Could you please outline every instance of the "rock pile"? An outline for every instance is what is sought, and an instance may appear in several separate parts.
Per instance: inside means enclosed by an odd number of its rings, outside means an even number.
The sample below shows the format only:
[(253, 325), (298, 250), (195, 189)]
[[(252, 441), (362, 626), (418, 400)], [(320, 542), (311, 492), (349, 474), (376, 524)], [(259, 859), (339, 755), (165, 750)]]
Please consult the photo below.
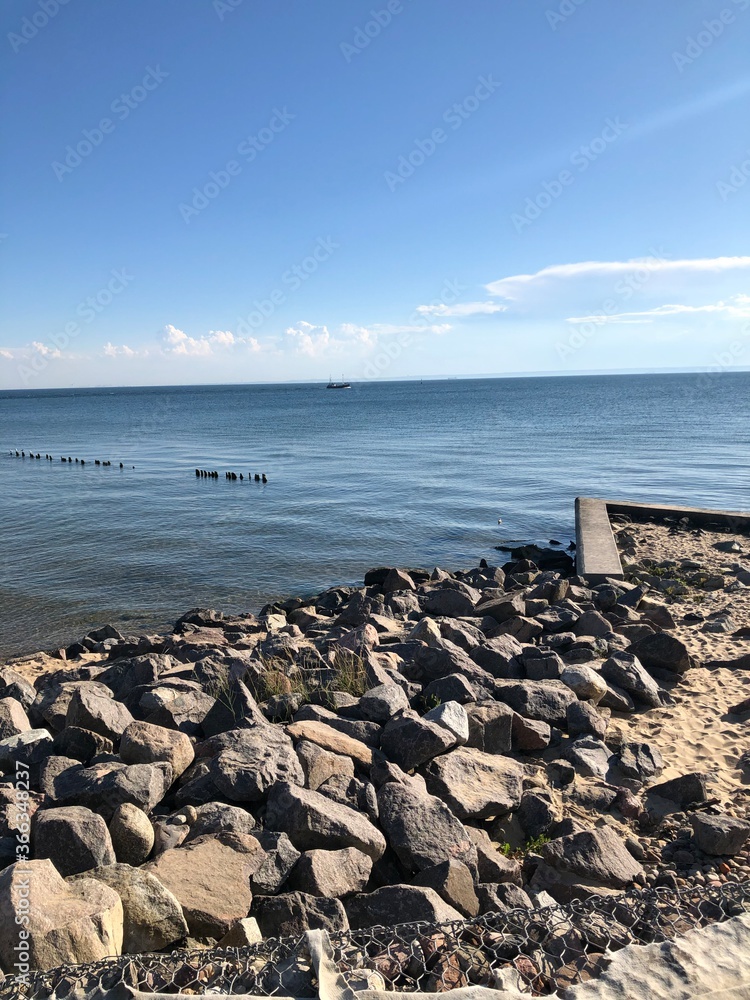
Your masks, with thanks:
[[(656, 746), (608, 734), (610, 715), (668, 704), (667, 678), (677, 682), (693, 663), (647, 591), (616, 580), (596, 587), (525, 559), (454, 573), (382, 568), (368, 572), (363, 587), (343, 587), (265, 607), (258, 617), (197, 609), (183, 616), (166, 636), (126, 637), (107, 625), (59, 653), (65, 661), (34, 688), (11, 667), (0, 668), (0, 865), (0, 913), (11, 914), (29, 885), (28, 940), (32, 966), (42, 968), (114, 955), (205, 943), (233, 944), (315, 928), (334, 930), (413, 920), (453, 921), (487, 912), (616, 893), (659, 877), (659, 857), (635, 835), (641, 830), (658, 834), (648, 799), (656, 794), (684, 818), (677, 834), (693, 858), (742, 852), (750, 825), (713, 812), (701, 774), (658, 784), (663, 762)], [(17, 768), (29, 776), (30, 861), (18, 861)], [(12, 973), (19, 929), (5, 918), (0, 924), (0, 966)]]

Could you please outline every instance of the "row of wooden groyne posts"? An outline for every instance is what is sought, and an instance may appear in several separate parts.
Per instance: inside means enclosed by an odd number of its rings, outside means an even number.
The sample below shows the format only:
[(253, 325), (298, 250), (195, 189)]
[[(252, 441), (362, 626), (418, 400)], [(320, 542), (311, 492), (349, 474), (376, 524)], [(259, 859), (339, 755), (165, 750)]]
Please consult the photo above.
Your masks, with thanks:
[[(226, 479), (234, 481), (238, 480), (242, 481), (246, 478), (248, 482), (253, 480), (257, 482), (267, 483), (268, 479), (265, 473), (261, 474), (254, 474), (248, 473), (246, 477), (241, 472), (238, 476), (238, 473), (226, 471), (225, 474)], [(195, 477), (202, 478), (218, 479), (219, 475), (218, 471), (208, 471), (195, 468)]]
[[(15, 457), (27, 458), (41, 460), (42, 457), (40, 453), (34, 453), (30, 451), (28, 454), (23, 450), (16, 449), (15, 452)], [(82, 465), (86, 465), (86, 460), (77, 458), (60, 456), (60, 461), (64, 463), (73, 463)], [(99, 466), (108, 467), (112, 465), (112, 461), (95, 460), (93, 464)], [(51, 462), (54, 461), (53, 455), (45, 454), (44, 459)], [(119, 468), (124, 468), (123, 462), (119, 462)], [(13, 456), (14, 452), (10, 450), (9, 455)]]
[[(243, 473), (238, 474), (234, 472), (226, 471), (225, 478), (232, 481), (243, 480), (267, 483), (268, 481), (266, 474), (248, 473), (246, 478)], [(53, 455), (47, 454), (43, 455), (29, 451), (16, 449), (9, 452), (10, 456), (39, 460), (43, 458), (50, 462), (54, 461)], [(219, 471), (209, 471), (195, 468), (195, 477), (202, 478), (219, 479)], [(73, 463), (85, 466), (87, 460), (76, 458), (60, 456), (60, 461), (64, 463)], [(111, 461), (95, 460), (93, 465), (107, 467), (113, 466)], [(124, 465), (121, 461), (118, 468), (123, 469)]]

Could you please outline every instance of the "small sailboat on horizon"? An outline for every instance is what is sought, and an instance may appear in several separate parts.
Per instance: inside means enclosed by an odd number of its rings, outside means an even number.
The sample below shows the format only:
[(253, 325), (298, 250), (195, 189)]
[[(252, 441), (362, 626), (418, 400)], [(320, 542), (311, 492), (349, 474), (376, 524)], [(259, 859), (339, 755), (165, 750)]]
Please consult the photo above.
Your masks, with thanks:
[(341, 382), (334, 382), (329, 375), (329, 382), (327, 386), (328, 389), (351, 389), (351, 384), (343, 380), (343, 374)]

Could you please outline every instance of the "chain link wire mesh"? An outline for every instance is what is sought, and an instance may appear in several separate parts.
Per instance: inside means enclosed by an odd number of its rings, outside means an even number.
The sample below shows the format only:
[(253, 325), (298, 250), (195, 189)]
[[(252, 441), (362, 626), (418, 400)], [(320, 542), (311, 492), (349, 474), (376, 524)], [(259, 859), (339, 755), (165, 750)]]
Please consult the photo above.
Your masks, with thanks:
[[(510, 984), (531, 996), (548, 996), (565, 987), (596, 978), (607, 965), (607, 955), (628, 945), (659, 943), (671, 940), (689, 931), (750, 912), (750, 881), (706, 888), (633, 890), (616, 896), (598, 896), (564, 905), (533, 910), (515, 909), (448, 924), (413, 923), (330, 934), (334, 965), (351, 988), (407, 992), (444, 992), (471, 985), (499, 988)], [(0, 1000), (48, 1000), (88, 993), (98, 987), (109, 991), (122, 983), (146, 993), (223, 994), (313, 997), (318, 986), (304, 935), (264, 941), (241, 948), (130, 955), (81, 966), (68, 966), (31, 974), (26, 982), (10, 976), (0, 983)]]

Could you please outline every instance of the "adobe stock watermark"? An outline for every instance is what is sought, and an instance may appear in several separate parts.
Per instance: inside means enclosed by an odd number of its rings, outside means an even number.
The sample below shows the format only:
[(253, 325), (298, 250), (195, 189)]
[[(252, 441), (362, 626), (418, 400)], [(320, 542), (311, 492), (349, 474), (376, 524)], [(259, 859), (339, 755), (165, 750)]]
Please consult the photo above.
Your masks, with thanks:
[(70, 0), (39, 0), (38, 9), (30, 16), (26, 16), (22, 19), (19, 32), (9, 32), (7, 37), (14, 52), (18, 53), (24, 46), (29, 44), (47, 25)]
[(77, 319), (69, 320), (59, 332), (51, 334), (47, 341), (34, 344), (35, 352), (28, 364), (19, 364), (17, 370), (25, 385), (47, 368), (51, 360), (58, 359), (60, 355), (82, 331), (82, 327), (91, 323), (133, 282), (134, 276), (122, 268), (112, 270), (110, 280), (102, 288), (79, 303), (75, 311)]
[(400, 157), (395, 171), (385, 171), (384, 178), (391, 192), (407, 181), (430, 158), (437, 152), (438, 148), (448, 140), (450, 133), (458, 131), (463, 125), (485, 102), (491, 98), (501, 85), (491, 74), (477, 78), (478, 82), (473, 92), (459, 102), (455, 103), (442, 114), (442, 122), (450, 128), (447, 132), (443, 127), (435, 127), (427, 138), (415, 140), (412, 150)]
[(718, 180), (716, 183), (717, 191), (722, 201), (725, 202), (733, 195), (739, 192), (747, 183), (750, 178), (750, 147), (747, 151), (747, 158), (739, 163), (732, 166), (730, 171), (728, 180)]
[(703, 20), (700, 30), (693, 36), (687, 37), (684, 50), (673, 52), (672, 59), (677, 69), (682, 73), (722, 36), (728, 27), (737, 21), (737, 9), (741, 13), (747, 10), (750, 6), (750, 0), (732, 0), (735, 9), (728, 7), (723, 8), (715, 18)]
[(561, 170), (555, 178), (544, 182), (536, 195), (527, 197), (523, 212), (512, 214), (510, 219), (518, 235), (531, 225), (562, 196), (565, 190), (574, 184), (577, 176), (585, 172), (601, 157), (629, 126), (617, 117), (613, 119), (607, 117), (603, 131), (587, 143), (581, 146), (570, 155), (570, 166), (577, 168), (578, 174), (574, 173), (569, 169)]
[(70, 144), (66, 147), (64, 160), (54, 160), (51, 165), (56, 177), (60, 182), (86, 159), (104, 142), (105, 136), (112, 134), (117, 127), (118, 122), (125, 121), (170, 74), (158, 66), (148, 67), (140, 83), (131, 88), (127, 93), (123, 93), (111, 103), (110, 110), (117, 120), (106, 117), (102, 118), (94, 128), (82, 130), (82, 137), (74, 146)]
[[(421, 331), (428, 332), (431, 326), (428, 315), (416, 309), (406, 322), (408, 328), (394, 335), (393, 339), (381, 345), (377, 354), (368, 362), (363, 372), (363, 379), (369, 380), (382, 378), (387, 369), (414, 344), (414, 334)], [(429, 303), (430, 307), (448, 306), (457, 303), (466, 287), (455, 280), (445, 282), (438, 298)]]
[(15, 832), (16, 845), (15, 850), (17, 898), (15, 904), (14, 922), (18, 930), (18, 944), (14, 946), (15, 957), (14, 966), (14, 974), (19, 982), (27, 983), (30, 970), (29, 929), (31, 918), (30, 882), (32, 875), (32, 869), (26, 867), (30, 859), (30, 836), (31, 820), (29, 804), (30, 780), (30, 773), (25, 763), (17, 761), (15, 769), (14, 796), (15, 815), (10, 825)]
[(546, 16), (549, 25), (555, 32), (564, 23), (568, 21), (588, 0), (562, 0), (556, 10), (547, 9)]
[(356, 28), (351, 42), (342, 42), (339, 47), (347, 63), (363, 52), (382, 32), (386, 28), (393, 22), (394, 18), (404, 12), (405, 4), (400, 0), (391, 0), (381, 9), (370, 9), (370, 19)]
[(213, 0), (212, 6), (217, 15), (219, 20), (223, 22), (227, 14), (231, 13), (239, 7), (245, 0)]
[(330, 237), (320, 237), (312, 249), (311, 253), (283, 273), (280, 280), (282, 287), (275, 287), (266, 299), (254, 300), (251, 311), (246, 315), (237, 318), (236, 335), (245, 337), (255, 333), (286, 301), (289, 294), (298, 291), (341, 246)]
[(598, 312), (578, 322), (576, 326), (565, 341), (558, 341), (555, 346), (558, 357), (562, 360), (566, 360), (575, 354), (590, 342), (599, 330), (620, 313), (622, 304), (628, 301), (650, 281), (661, 265), (669, 260), (670, 256), (662, 248), (656, 249), (652, 248), (648, 257), (642, 261), (634, 262), (632, 271), (614, 285), (613, 292), (617, 298), (609, 297), (602, 302)]
[[(243, 165), (238, 159), (229, 159), (220, 170), (210, 172), (208, 181), (201, 186), (193, 188), (191, 202), (180, 202), (178, 209), (185, 223), (188, 224), (211, 204), (243, 171)], [(268, 148), (297, 116), (285, 109), (274, 108), (267, 125), (260, 129), (256, 135), (249, 135), (238, 144), (236, 152), (247, 164), (252, 163), (258, 155)]]

